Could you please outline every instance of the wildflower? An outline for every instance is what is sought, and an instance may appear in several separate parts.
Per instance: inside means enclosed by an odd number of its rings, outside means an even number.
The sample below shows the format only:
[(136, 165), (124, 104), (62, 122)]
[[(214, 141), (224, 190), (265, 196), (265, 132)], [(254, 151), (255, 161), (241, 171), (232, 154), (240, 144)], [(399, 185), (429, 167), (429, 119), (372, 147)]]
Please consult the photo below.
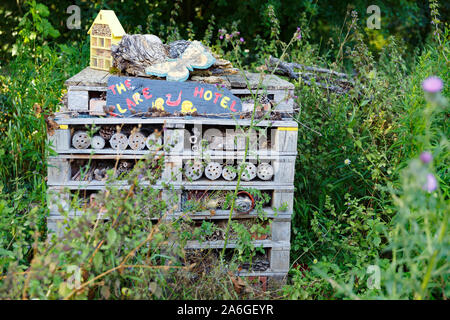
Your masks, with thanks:
[(425, 164), (427, 164), (431, 162), (433, 158), (432, 159), (432, 154), (430, 152), (426, 151), (424, 152), (422, 152), (420, 156), (420, 160)]
[(313, 261), (314, 264), (317, 264), (318, 262), (317, 258), (316, 260), (315, 258)]
[(222, 40), (224, 38), (223, 35), (219, 35), (221, 36), (218, 38)]
[(230, 40), (232, 37), (232, 35), (228, 34), (225, 35), (226, 40)]
[(301, 28), (299, 27), (297, 27), (297, 30), (295, 34), (297, 39), (300, 40), (302, 37), (301, 32)]
[(427, 177), (426, 181), (427, 180), (425, 185), (423, 187), (424, 190), (430, 193), (436, 190), (437, 188), (437, 181), (434, 175), (430, 173), (428, 173), (426, 179)]
[(242, 36), (240, 39), (240, 42), (244, 42), (244, 38)]
[(443, 86), (443, 82), (440, 78), (432, 76), (430, 77), (429, 77), (422, 82), (422, 86), (423, 90), (430, 93), (434, 93), (439, 92), (442, 90)]
[(347, 159), (345, 159), (344, 163), (345, 165), (349, 165), (351, 162), (351, 160)]

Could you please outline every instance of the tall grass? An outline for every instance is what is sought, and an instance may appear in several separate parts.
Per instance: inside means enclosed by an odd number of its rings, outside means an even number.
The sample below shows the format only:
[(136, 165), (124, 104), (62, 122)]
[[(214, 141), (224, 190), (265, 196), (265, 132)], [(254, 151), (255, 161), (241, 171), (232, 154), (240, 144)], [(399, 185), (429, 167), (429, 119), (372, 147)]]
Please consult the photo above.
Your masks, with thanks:
[[(408, 54), (401, 40), (391, 37), (386, 39), (386, 45), (379, 54), (372, 54), (367, 45), (364, 33), (358, 28), (355, 13), (342, 30), (342, 42), (331, 46), (328, 53), (318, 55), (324, 48), (310, 43), (310, 20), (303, 16), (299, 18), (302, 37), (286, 53), (287, 58), (309, 65), (313, 64), (351, 73), (356, 85), (348, 94), (340, 95), (296, 81), (297, 111), (293, 117), (300, 125), (295, 183), (296, 188), (292, 229), (292, 257), (291, 280), (285, 288), (285, 298), (428, 298), (439, 299), (448, 297), (448, 233), (446, 229), (449, 195), (448, 108), (428, 114), (421, 83), (427, 76), (436, 75), (448, 82), (448, 27), (430, 39), (419, 55)], [(105, 228), (95, 235), (111, 241), (113, 257), (102, 255), (89, 274), (94, 283), (105, 281), (96, 292), (83, 291), (78, 295), (60, 283), (74, 272), (65, 267), (81, 263), (65, 249), (82, 251), (86, 259), (92, 247), (77, 240), (57, 246), (46, 262), (43, 254), (49, 248), (39, 240), (45, 239), (46, 193), (46, 118), (57, 109), (63, 92), (63, 81), (86, 66), (88, 61), (88, 42), (51, 46), (49, 41), (57, 34), (47, 25), (48, 10), (30, 1), (29, 14), (22, 19), (20, 37), (16, 44), (16, 56), (9, 65), (1, 65), (0, 86), (0, 262), (2, 273), (10, 269), (17, 278), (2, 279), (3, 296), (27, 297), (54, 298), (68, 297), (137, 298), (157, 297), (162, 298), (237, 298), (233, 288), (237, 279), (222, 281), (200, 274), (194, 276), (175, 272), (166, 278), (147, 268), (129, 267), (122, 278), (112, 273), (102, 274), (122, 265), (122, 244)], [(276, 13), (269, 7), (265, 17), (272, 27), (269, 37), (255, 39), (258, 52), (246, 52), (243, 47), (236, 50), (209, 29), (204, 38), (205, 43), (234, 62), (258, 61), (250, 66), (255, 70), (269, 54), (281, 53), (289, 45), (280, 40)], [(434, 194), (425, 194), (417, 177), (419, 170), (429, 170), (438, 178), (439, 190)], [(368, 284), (368, 268), (371, 264), (381, 268), (381, 288), (373, 291)], [(43, 282), (25, 285), (23, 274), (32, 265), (44, 275)], [(414, 160), (426, 149), (434, 156), (432, 167), (425, 167)], [(177, 38), (178, 30), (173, 18), (165, 33)], [(133, 206), (124, 195), (117, 194), (116, 205)], [(177, 226), (165, 225), (167, 233), (160, 234), (162, 244)], [(150, 251), (142, 251), (135, 263), (145, 262)], [(239, 26), (235, 23), (223, 27), (235, 33)], [(135, 230), (132, 238), (134, 246), (142, 234)], [(114, 291), (115, 281), (121, 281), (122, 291)], [(60, 265), (55, 262), (59, 254), (66, 260)], [(43, 292), (39, 285), (48, 285), (51, 291)], [(74, 229), (86, 231), (82, 225), (73, 225)], [(151, 251), (150, 255), (161, 255), (160, 249)], [(129, 230), (120, 230), (122, 237), (127, 237)], [(448, 84), (441, 94), (448, 97)], [(204, 284), (197, 291), (196, 280)], [(14, 286), (14, 279), (25, 286)], [(183, 255), (175, 251), (175, 256), (181, 259)], [(138, 284), (135, 291), (131, 290), (131, 285)], [(149, 281), (138, 282), (139, 276)], [(111, 209), (111, 218), (117, 212)]]

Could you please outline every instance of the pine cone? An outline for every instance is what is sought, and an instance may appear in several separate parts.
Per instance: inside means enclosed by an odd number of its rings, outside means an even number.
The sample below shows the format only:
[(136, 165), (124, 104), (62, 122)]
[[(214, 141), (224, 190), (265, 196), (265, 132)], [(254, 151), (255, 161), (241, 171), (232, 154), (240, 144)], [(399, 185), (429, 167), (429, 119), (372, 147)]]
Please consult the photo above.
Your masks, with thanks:
[(107, 141), (109, 141), (109, 140), (115, 132), (115, 130), (113, 126), (102, 126), (99, 132), (100, 136)]

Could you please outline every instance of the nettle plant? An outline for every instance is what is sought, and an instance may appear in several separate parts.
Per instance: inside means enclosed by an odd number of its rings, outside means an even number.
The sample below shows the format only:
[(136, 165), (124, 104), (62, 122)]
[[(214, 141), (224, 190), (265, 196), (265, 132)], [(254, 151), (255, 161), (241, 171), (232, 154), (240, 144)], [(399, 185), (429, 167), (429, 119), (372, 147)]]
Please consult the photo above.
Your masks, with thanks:
[[(0, 290), (2, 296), (12, 298), (46, 299), (125, 298), (159, 298), (160, 287), (157, 276), (164, 273), (170, 277), (171, 270), (178, 268), (186, 268), (183, 264), (183, 242), (177, 238), (176, 225), (163, 219), (154, 221), (150, 219), (161, 214), (170, 214), (175, 208), (160, 197), (161, 190), (149, 187), (161, 177), (161, 158), (155, 157), (140, 162), (126, 177), (129, 187), (122, 189), (118, 188), (112, 169), (108, 173), (110, 177), (107, 182), (105, 191), (91, 196), (89, 203), (85, 202), (81, 206), (79, 201), (83, 196), (82, 191), (74, 196), (69, 207), (59, 206), (60, 213), (66, 217), (61, 238), (51, 234), (46, 242), (35, 242), (33, 258), (28, 269), (24, 272), (17, 272), (13, 264), (3, 280)], [(168, 246), (167, 242), (180, 244), (175, 246)]]

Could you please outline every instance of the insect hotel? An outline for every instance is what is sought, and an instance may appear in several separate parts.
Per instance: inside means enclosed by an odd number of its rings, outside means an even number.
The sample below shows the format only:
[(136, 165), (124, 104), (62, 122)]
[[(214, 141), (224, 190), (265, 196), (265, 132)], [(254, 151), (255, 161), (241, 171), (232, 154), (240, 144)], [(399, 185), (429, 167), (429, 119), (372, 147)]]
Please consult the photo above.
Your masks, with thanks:
[(94, 21), (88, 32), (90, 35), (90, 68), (108, 71), (112, 65), (112, 60), (111, 49), (112, 45), (117, 45), (121, 40), (125, 32), (113, 10), (101, 10)]
[[(163, 212), (151, 219), (172, 218), (187, 215), (200, 223), (205, 220), (221, 226), (226, 225), (231, 210), (222, 206), (225, 195), (234, 192), (239, 180), (240, 186), (232, 219), (250, 225), (263, 213), (270, 228), (269, 234), (254, 237), (253, 245), (265, 253), (254, 257), (255, 261), (250, 265), (243, 265), (238, 275), (256, 277), (263, 281), (269, 277), (284, 279), (289, 269), (291, 219), (293, 211), (295, 161), (297, 149), (297, 123), (290, 118), (293, 111), (293, 84), (272, 75), (248, 73), (244, 75), (233, 68), (229, 62), (214, 56), (198, 42), (181, 40), (164, 45), (155, 35), (124, 35), (121, 42), (112, 49), (112, 63), (121, 71), (121, 75), (114, 75), (103, 69), (109, 66), (107, 62), (100, 63), (98, 50), (91, 57), (91, 65), (66, 81), (67, 103), (54, 117), (59, 128), (49, 138), (49, 143), (58, 155), (48, 158), (48, 194), (50, 214), (48, 218), (48, 230), (61, 236), (65, 219), (60, 212), (61, 206), (68, 208), (73, 194), (83, 192), (89, 196), (106, 189), (106, 170), (116, 168), (117, 174), (130, 171), (136, 163), (161, 145), (164, 149), (164, 168), (160, 182), (151, 187), (162, 189), (162, 196), (171, 201), (172, 212)], [(210, 248), (219, 249), (224, 247), (223, 231), (209, 236), (208, 241), (188, 241), (186, 249), (198, 250)], [(95, 24), (108, 25), (108, 16), (102, 10), (90, 30), (91, 42), (95, 35)], [(173, 197), (166, 193), (163, 182), (170, 183), (177, 196)], [(232, 237), (227, 244), (227, 250), (233, 250), (237, 245)], [(239, 179), (238, 172), (243, 161), (245, 170)], [(200, 202), (200, 210), (193, 210), (193, 204)], [(124, 179), (117, 187), (128, 188)], [(253, 121), (257, 130), (247, 131)], [(111, 36), (118, 36), (114, 29), (110, 24)], [(249, 135), (249, 145), (246, 153), (245, 139)], [(257, 110), (252, 121), (252, 114), (256, 100)], [(85, 171), (81, 170), (88, 162), (91, 166)], [(76, 219), (77, 212), (73, 212), (69, 216)], [(257, 206), (258, 198), (266, 199)]]

